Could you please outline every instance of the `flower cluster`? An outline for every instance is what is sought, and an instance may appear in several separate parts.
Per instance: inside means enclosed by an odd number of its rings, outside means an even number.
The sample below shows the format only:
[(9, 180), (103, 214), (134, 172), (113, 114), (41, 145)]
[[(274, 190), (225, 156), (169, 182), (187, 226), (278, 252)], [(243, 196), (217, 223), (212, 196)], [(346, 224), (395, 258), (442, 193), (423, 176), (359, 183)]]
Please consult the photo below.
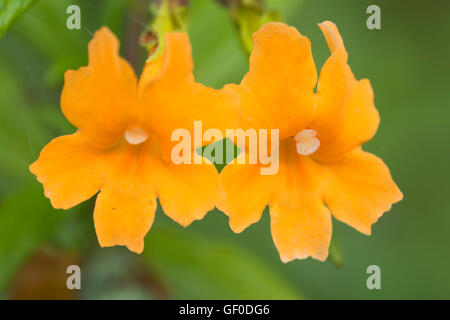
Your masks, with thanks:
[[(327, 21), (320, 24), (332, 54), (323, 66), (318, 80), (309, 40), (294, 28), (281, 23), (266, 23), (254, 35), (249, 71), (239, 85), (230, 84), (217, 91), (194, 81), (193, 64), (188, 36), (182, 32), (166, 33), (164, 52), (158, 57), (147, 62), (138, 82), (130, 65), (118, 55), (118, 41), (108, 29), (103, 28), (96, 32), (89, 45), (89, 65), (74, 71), (67, 71), (60, 105), (65, 116), (78, 130), (73, 134), (54, 139), (42, 150), (39, 159), (29, 167), (44, 187), (45, 193), (55, 208), (70, 208), (98, 194), (94, 212), (95, 229), (101, 246), (125, 245), (134, 252), (142, 253), (145, 236), (152, 224), (158, 198), (164, 213), (184, 227), (201, 218), (215, 206), (229, 216), (232, 231), (240, 232), (259, 220), (265, 207), (270, 207), (272, 236), (283, 261), (310, 257), (326, 260), (331, 234), (331, 215), (365, 234), (370, 234), (372, 224), (402, 196), (383, 161), (361, 149), (361, 144), (371, 139), (377, 130), (379, 117), (373, 103), (373, 92), (368, 80), (356, 80), (347, 62), (347, 53), (336, 25)], [(192, 160), (187, 163), (173, 163), (170, 152), (174, 147), (172, 133), (180, 128), (193, 132), (195, 121), (200, 121), (205, 129), (213, 129), (223, 134), (229, 128), (279, 130), (279, 141), (268, 141), (279, 149), (279, 170), (273, 175), (262, 175), (260, 170), (264, 163), (229, 163), (219, 175), (213, 164), (194, 152), (188, 153)], [(193, 151), (200, 146), (193, 143), (188, 148)], [(249, 150), (244, 147), (241, 154), (245, 157)]]

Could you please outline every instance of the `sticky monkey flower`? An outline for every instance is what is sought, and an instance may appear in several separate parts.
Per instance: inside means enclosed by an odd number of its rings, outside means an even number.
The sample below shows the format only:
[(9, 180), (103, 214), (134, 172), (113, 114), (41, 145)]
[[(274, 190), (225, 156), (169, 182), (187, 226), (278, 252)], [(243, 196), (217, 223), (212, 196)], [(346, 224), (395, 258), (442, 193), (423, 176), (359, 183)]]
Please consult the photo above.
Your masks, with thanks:
[[(280, 169), (276, 175), (260, 175), (259, 165), (235, 164), (226, 166), (220, 174), (221, 183), (226, 192), (226, 198), (217, 206), (229, 216), (230, 227), (236, 232), (240, 232), (260, 219), (263, 210), (268, 204), (270, 212), (272, 237), (283, 262), (310, 257), (323, 261), (327, 258), (332, 229), (331, 215), (368, 236), (371, 232), (371, 227), (385, 211), (390, 210), (392, 204), (402, 199), (402, 194), (393, 181), (388, 169), (381, 159), (362, 150), (361, 145), (373, 137), (379, 124), (379, 116), (373, 102), (373, 92), (368, 79), (356, 80), (347, 62), (347, 53), (337, 27), (327, 20), (319, 25), (327, 41), (331, 54), (322, 68), (318, 82), (309, 40), (295, 29), (284, 24), (271, 22), (264, 25), (253, 36), (254, 48), (250, 58), (249, 71), (239, 85), (229, 85), (225, 88), (238, 96), (244, 127), (263, 128), (279, 128), (280, 142)], [(317, 83), (317, 93), (313, 92)]]
[[(226, 121), (230, 118), (221, 112), (223, 105), (230, 105), (229, 96), (220, 90), (215, 90), (195, 82), (192, 74), (193, 64), (188, 36), (180, 31), (165, 34), (165, 50), (159, 58), (148, 61), (138, 82), (131, 66), (118, 55), (119, 44), (117, 38), (105, 27), (96, 32), (88, 47), (89, 65), (75, 71), (67, 70), (61, 98), (61, 108), (65, 116), (78, 130), (73, 134), (55, 138), (41, 152), (38, 160), (29, 167), (31, 171), (43, 185), (45, 193), (55, 208), (68, 209), (92, 197), (99, 191), (94, 209), (94, 223), (100, 246), (124, 245), (136, 253), (142, 252), (144, 244), (143, 239), (153, 223), (158, 197), (165, 214), (185, 227), (196, 219), (200, 219), (215, 206), (219, 193), (217, 171), (211, 163), (191, 165), (176, 165), (170, 162), (171, 134), (175, 128), (191, 128), (195, 120), (202, 119), (205, 127), (222, 127), (217, 121)], [(192, 157), (198, 156), (192, 151)]]

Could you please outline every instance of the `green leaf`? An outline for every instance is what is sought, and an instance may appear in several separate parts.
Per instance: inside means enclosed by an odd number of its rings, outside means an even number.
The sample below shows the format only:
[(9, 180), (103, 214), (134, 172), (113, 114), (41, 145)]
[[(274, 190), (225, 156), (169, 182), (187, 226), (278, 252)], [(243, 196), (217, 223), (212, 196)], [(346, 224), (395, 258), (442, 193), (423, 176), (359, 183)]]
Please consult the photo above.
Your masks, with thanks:
[(108, 1), (103, 1), (101, 8), (100, 25), (104, 25), (108, 27), (113, 33), (117, 35), (119, 39), (122, 39), (122, 33), (124, 28), (124, 24), (126, 16), (127, 8), (131, 3), (121, 0), (110, 0)]
[(240, 36), (241, 41), (244, 48), (249, 56), (252, 51), (253, 47), (252, 35), (263, 25), (268, 22), (273, 21), (281, 21), (281, 15), (276, 11), (270, 11), (266, 9), (256, 1), (251, 2), (247, 3), (244, 1), (234, 8), (231, 9), (233, 18), (237, 24)]
[(38, 116), (24, 99), (24, 93), (21, 87), (19, 78), (15, 75), (13, 71), (6, 62), (0, 61), (0, 146), (0, 178), (0, 190), (11, 187), (11, 183), (25, 181), (31, 177), (28, 170), (29, 164), (35, 160), (41, 147), (47, 142), (49, 138), (48, 134), (39, 121)]
[(241, 47), (240, 41), (236, 34), (235, 29), (231, 20), (227, 9), (215, 1), (207, 0), (197, 0), (191, 2), (189, 10), (190, 21), (188, 31), (193, 49), (195, 79), (201, 83), (216, 88), (220, 88), (224, 85), (231, 82), (235, 83), (239, 83), (248, 69), (248, 59)]
[(43, 195), (42, 188), (37, 182), (27, 186), (20, 191), (5, 198), (0, 207), (0, 293), (5, 288), (20, 266), (31, 253), (46, 240), (51, 237), (55, 228), (62, 220), (65, 216), (53, 209), (48, 200)]
[(17, 18), (25, 12), (35, 0), (0, 0), (0, 38), (5, 32)]
[[(199, 147), (196, 150), (197, 154), (201, 155), (212, 162), (215, 166), (218, 172), (220, 173), (226, 165), (238, 156), (242, 151), (228, 138), (227, 138), (211, 143), (205, 146)], [(216, 152), (218, 152), (217, 157), (219, 161), (215, 161), (216, 156)]]
[(216, 241), (210, 238), (207, 239), (191, 233), (187, 235), (185, 231), (165, 228), (152, 230), (146, 240), (146, 248), (143, 254), (143, 258), (150, 268), (162, 278), (174, 298), (189, 299), (301, 299), (302, 295), (295, 289), (281, 276), (253, 254), (231, 243)]
[(186, 6), (180, 3), (172, 2), (168, 0), (162, 0), (159, 6), (153, 5), (149, 8), (154, 16), (153, 21), (149, 27), (142, 33), (140, 41), (142, 46), (148, 51), (152, 53), (146, 61), (151, 61), (157, 59), (164, 52), (165, 44), (165, 33), (176, 31), (186, 31), (186, 24), (188, 16), (188, 11)]
[(87, 52), (86, 48), (88, 39), (92, 38), (87, 29), (90, 26), (85, 15), (82, 16), (83, 26), (80, 30), (69, 30), (66, 26), (66, 21), (67, 17), (66, 8), (73, 3), (69, 0), (60, 0), (56, 1), (38, 1), (29, 14), (18, 22), (15, 26), (14, 31), (22, 37), (30, 48), (37, 49), (52, 62), (44, 75), (46, 84), (52, 86), (59, 84), (63, 79), (64, 72), (68, 69), (75, 69), (87, 63)]

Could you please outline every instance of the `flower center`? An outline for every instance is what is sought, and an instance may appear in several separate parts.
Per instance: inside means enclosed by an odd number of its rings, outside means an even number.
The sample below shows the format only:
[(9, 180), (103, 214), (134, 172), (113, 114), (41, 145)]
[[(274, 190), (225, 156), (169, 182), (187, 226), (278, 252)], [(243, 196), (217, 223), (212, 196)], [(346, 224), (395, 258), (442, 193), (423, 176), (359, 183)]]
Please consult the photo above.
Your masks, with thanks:
[(127, 142), (131, 144), (136, 145), (142, 143), (146, 141), (148, 137), (147, 133), (142, 129), (138, 127), (131, 127), (125, 132), (124, 136)]
[(318, 138), (317, 137), (317, 131), (316, 131), (312, 129), (305, 129), (301, 131), (295, 136), (295, 137), (297, 153), (301, 155), (306, 155), (304, 156), (310, 155), (317, 151), (320, 146), (320, 142)]

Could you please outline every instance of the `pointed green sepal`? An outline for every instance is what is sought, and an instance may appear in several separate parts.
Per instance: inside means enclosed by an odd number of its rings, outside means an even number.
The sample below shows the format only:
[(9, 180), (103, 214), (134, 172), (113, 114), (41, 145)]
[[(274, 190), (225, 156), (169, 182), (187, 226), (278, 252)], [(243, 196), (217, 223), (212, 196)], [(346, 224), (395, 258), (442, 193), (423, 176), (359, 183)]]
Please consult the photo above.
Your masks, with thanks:
[(156, 59), (161, 56), (162, 52), (164, 52), (165, 42), (165, 34), (169, 32), (179, 31), (186, 32), (187, 28), (188, 12), (188, 1), (172, 0), (162, 0), (158, 6), (152, 4), (150, 7), (153, 22), (149, 26), (141, 35), (140, 40), (140, 44), (150, 52), (147, 61), (151, 61)]

